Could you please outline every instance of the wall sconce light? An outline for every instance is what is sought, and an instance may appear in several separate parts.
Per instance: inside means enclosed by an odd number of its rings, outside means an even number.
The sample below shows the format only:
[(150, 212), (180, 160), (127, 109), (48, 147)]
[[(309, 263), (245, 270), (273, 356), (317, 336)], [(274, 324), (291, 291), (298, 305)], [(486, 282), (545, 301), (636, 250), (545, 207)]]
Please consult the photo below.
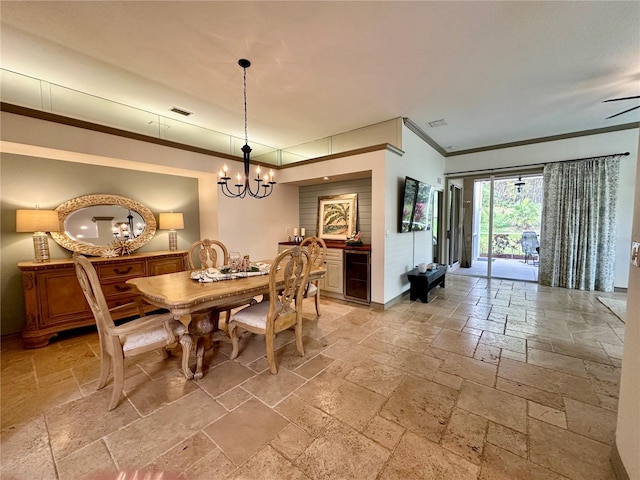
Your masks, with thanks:
[(169, 230), (169, 251), (177, 251), (177, 234), (176, 230), (185, 228), (184, 227), (183, 213), (159, 213), (159, 229), (165, 230)]
[(33, 239), (35, 258), (35, 262), (42, 263), (50, 261), (49, 249), (47, 232), (60, 232), (60, 224), (57, 211), (53, 210), (45, 210), (36, 209), (32, 210), (16, 210), (16, 232), (33, 232)]

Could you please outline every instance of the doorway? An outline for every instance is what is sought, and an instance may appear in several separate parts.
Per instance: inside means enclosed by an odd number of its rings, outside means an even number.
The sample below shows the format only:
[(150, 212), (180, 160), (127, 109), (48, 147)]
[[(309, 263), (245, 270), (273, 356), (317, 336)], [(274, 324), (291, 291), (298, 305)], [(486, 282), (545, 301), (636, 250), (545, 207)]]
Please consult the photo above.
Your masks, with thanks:
[(460, 221), (460, 208), (462, 200), (462, 192), (461, 188), (455, 185), (451, 185), (449, 193), (449, 228), (447, 237), (449, 241), (449, 265), (452, 266), (460, 262), (460, 234), (461, 230)]
[(542, 191), (543, 178), (540, 173), (525, 175), (515, 175), (475, 179), (474, 184), (472, 226), (472, 244), (470, 248), (471, 268), (459, 268), (456, 273), (484, 277), (538, 282), (539, 247), (543, 189)]

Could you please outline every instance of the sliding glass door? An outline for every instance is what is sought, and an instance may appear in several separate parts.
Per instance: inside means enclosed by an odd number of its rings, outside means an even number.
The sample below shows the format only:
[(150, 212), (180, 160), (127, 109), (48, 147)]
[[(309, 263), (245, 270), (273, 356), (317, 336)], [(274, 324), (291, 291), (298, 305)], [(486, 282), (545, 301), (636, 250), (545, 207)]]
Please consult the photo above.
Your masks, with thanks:
[(472, 222), (471, 268), (459, 268), (455, 273), (493, 278), (534, 281), (538, 281), (539, 248), (542, 201), (542, 174), (512, 176), (491, 177), (475, 180), (472, 207)]

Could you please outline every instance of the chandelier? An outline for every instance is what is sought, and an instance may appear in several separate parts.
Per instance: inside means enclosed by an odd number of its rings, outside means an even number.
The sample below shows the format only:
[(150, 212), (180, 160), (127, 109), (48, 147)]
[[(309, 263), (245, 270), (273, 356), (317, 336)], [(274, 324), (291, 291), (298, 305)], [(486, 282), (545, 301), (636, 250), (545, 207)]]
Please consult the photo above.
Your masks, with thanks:
[(244, 169), (244, 178), (238, 173), (233, 186), (237, 190), (232, 190), (228, 182), (232, 179), (228, 174), (228, 170), (226, 164), (219, 173), (219, 178), (218, 183), (224, 195), (231, 198), (243, 198), (248, 195), (255, 198), (265, 198), (271, 194), (275, 183), (273, 170), (261, 177), (260, 165), (256, 169), (256, 174), (254, 180), (255, 190), (251, 187), (250, 168), (250, 152), (253, 150), (248, 146), (247, 123), (247, 107), (246, 70), (251, 64), (249, 60), (245, 59), (239, 59), (238, 64), (242, 67), (244, 74), (243, 88), (244, 94), (244, 121), (245, 143), (242, 148)]

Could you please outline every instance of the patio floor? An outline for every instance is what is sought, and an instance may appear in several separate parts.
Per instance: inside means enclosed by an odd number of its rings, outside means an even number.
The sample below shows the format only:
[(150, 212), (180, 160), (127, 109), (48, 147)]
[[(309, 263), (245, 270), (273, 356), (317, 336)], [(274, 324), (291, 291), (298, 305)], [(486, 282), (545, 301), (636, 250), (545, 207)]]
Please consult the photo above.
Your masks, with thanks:
[[(492, 264), (492, 278), (510, 279), (537, 282), (538, 280), (538, 266), (530, 263), (524, 263), (523, 260), (514, 259), (494, 258)], [(482, 277), (487, 277), (487, 258), (473, 260), (471, 268), (455, 267), (447, 271), (448, 274)]]

